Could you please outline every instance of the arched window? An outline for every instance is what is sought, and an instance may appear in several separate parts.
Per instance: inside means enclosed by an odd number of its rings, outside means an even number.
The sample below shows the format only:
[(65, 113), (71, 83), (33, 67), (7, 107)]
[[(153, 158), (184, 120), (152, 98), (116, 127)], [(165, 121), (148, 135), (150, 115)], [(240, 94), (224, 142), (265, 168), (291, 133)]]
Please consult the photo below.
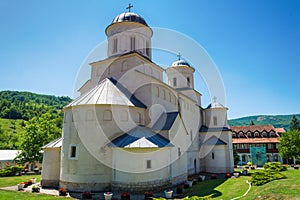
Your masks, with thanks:
[(190, 87), (190, 77), (187, 77), (187, 86)]
[(118, 40), (116, 36), (113, 40), (113, 48), (112, 52), (115, 53), (118, 51)]
[(176, 87), (177, 85), (177, 80), (175, 76), (173, 79), (173, 87)]
[(168, 93), (168, 101), (171, 102), (172, 102), (172, 98), (170, 93)]
[(148, 41), (146, 41), (146, 55), (150, 57), (150, 42)]
[(122, 64), (121, 68), (121, 72), (123, 72), (127, 70), (128, 70), (128, 62), (126, 61), (125, 60)]
[(141, 113), (138, 112), (137, 115), (137, 123), (141, 124), (142, 122), (142, 117)]
[(213, 122), (214, 126), (217, 126), (218, 122), (217, 124), (217, 117), (215, 115), (213, 118)]
[(154, 92), (157, 97), (159, 97), (159, 87), (157, 86), (154, 87)]
[(215, 155), (213, 151), (212, 154), (212, 159), (215, 159)]
[(166, 94), (164, 89), (162, 89), (162, 97), (165, 101), (166, 97)]
[(111, 121), (112, 119), (112, 112), (109, 110), (105, 110), (103, 116), (103, 120), (106, 121)]
[(131, 51), (135, 50), (135, 41), (136, 41), (134, 36), (131, 36), (130, 39), (130, 49)]

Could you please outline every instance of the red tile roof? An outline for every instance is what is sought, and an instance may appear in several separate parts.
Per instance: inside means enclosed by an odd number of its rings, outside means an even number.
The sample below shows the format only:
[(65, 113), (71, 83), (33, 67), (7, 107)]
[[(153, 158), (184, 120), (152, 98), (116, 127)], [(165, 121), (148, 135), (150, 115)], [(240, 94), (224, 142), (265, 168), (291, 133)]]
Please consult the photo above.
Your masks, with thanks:
[(278, 133), (282, 133), (287, 132), (283, 129), (285, 128), (275, 128), (276, 132)]
[(235, 144), (242, 144), (249, 143), (247, 144), (263, 143), (279, 143), (279, 139), (277, 138), (232, 138), (232, 143)]
[(230, 127), (232, 131), (237, 133), (242, 132), (247, 133), (248, 131), (253, 132), (253, 133), (257, 131), (259, 132), (263, 132), (265, 130), (266, 132), (270, 132), (272, 130), (276, 131), (275, 130), (275, 129), (273, 125), (269, 124), (270, 125), (258, 125), (242, 126), (232, 126)]

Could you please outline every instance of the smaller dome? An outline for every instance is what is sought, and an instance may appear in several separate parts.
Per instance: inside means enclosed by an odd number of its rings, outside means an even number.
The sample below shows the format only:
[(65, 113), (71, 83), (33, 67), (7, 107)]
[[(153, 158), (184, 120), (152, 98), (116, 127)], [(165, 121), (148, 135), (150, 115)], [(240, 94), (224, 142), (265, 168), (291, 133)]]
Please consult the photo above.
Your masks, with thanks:
[(148, 26), (145, 20), (139, 15), (135, 13), (131, 12), (126, 12), (122, 13), (118, 15), (113, 19), (112, 24), (114, 23), (125, 22), (125, 21), (134, 22), (140, 23), (146, 26)]
[(209, 104), (206, 109), (213, 108), (225, 108), (223, 105), (217, 102), (212, 102), (214, 103)]
[(174, 62), (173, 62), (171, 66), (173, 67), (178, 66), (186, 66), (191, 67), (190, 64), (186, 61), (182, 59), (178, 60)]

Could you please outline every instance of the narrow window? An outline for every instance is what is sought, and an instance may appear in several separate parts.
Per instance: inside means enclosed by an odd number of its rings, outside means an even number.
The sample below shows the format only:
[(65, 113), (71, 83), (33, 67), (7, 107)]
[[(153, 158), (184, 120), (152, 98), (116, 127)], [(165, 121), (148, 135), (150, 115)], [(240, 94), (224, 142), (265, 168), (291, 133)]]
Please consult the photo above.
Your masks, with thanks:
[(111, 121), (112, 119), (112, 114), (110, 110), (105, 110), (103, 116), (103, 120), (106, 121)]
[(131, 48), (130, 47), (131, 51), (135, 50), (135, 38), (133, 35), (130, 39), (130, 44), (131, 44), (130, 46)]
[(181, 155), (181, 150), (182, 149), (178, 148), (178, 157), (182, 156)]
[(193, 134), (191, 129), (190, 134), (190, 139), (192, 142), (193, 138)]
[(148, 40), (146, 43), (146, 55), (149, 56), (150, 56), (150, 44)]
[(212, 159), (216, 158), (215, 157), (214, 153), (212, 153)]
[(175, 78), (173, 78), (173, 86), (176, 87), (177, 85), (177, 79)]
[(213, 123), (216, 127), (217, 125), (217, 117), (215, 115), (213, 118)]
[(187, 86), (190, 87), (190, 77), (187, 77)]
[(121, 71), (123, 72), (127, 70), (128, 68), (128, 62), (126, 61), (125, 60), (122, 64)]
[(165, 90), (162, 90), (162, 97), (165, 101), (166, 99), (166, 95)]
[(72, 159), (76, 159), (77, 157), (77, 145), (75, 144), (71, 144), (69, 150), (69, 158)]
[(114, 38), (113, 41), (113, 53), (116, 53), (117, 51), (118, 46), (118, 42), (117, 38)]
[(140, 124), (141, 124), (142, 120), (142, 116), (141, 113), (138, 112), (137, 115), (137, 123)]
[(158, 98), (159, 96), (159, 87), (155, 87), (155, 93)]
[(146, 163), (146, 167), (147, 169), (151, 169), (151, 160), (147, 160)]

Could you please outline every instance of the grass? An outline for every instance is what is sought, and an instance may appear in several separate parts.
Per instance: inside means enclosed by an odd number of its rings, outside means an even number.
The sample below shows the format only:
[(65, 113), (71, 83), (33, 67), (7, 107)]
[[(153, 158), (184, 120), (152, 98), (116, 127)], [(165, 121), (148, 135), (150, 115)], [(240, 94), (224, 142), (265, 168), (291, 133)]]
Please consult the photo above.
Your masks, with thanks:
[[(0, 190), (0, 200), (15, 199), (27, 199), (40, 200), (38, 199), (46, 200), (65, 199), (70, 199), (70, 198), (55, 196), (46, 195), (40, 194), (33, 194), (28, 192), (24, 192), (10, 191)], [(6, 177), (0, 177), (0, 188), (5, 187), (17, 185), (18, 183), (26, 181), (32, 178), (36, 178), (38, 182), (40, 179), (41, 175), (22, 175), (24, 176)]]
[[(295, 170), (290, 168), (289, 170), (281, 173), (286, 174), (287, 179), (276, 180), (261, 186), (253, 186), (247, 196), (240, 199), (243, 200), (253, 200), (257, 199), (262, 200), (268, 199), (277, 200), (283, 200), (281, 199), (289, 200), (300, 199), (300, 170)], [(247, 180), (250, 180), (251, 176), (244, 176), (235, 179), (231, 178), (229, 179), (224, 179), (208, 180), (201, 182), (186, 190), (184, 196), (191, 196), (195, 195), (200, 196), (205, 196), (210, 194), (214, 194), (213, 199), (231, 199), (236, 197), (241, 196), (247, 191), (248, 187)], [(51, 200), (54, 199), (63, 199), (65, 198), (54, 196), (40, 195), (22, 192), (6, 191), (0, 191), (0, 200), (9, 199), (47, 199)], [(40, 175), (35, 175), (33, 176), (7, 177), (0, 178), (0, 187), (10, 186), (15, 185), (18, 183), (34, 177), (38, 180), (40, 179)]]
[(229, 199), (243, 195), (247, 190), (249, 185), (245, 182), (251, 178), (248, 176), (243, 176), (239, 178), (220, 179), (214, 180), (208, 180), (201, 182), (186, 190), (184, 195), (187, 196), (195, 196), (193, 195), (202, 196), (206, 196), (212, 194), (214, 199)]
[[(251, 191), (244, 197), (240, 200), (251, 200), (260, 199), (258, 200), (267, 199), (277, 200), (288, 199), (300, 199), (300, 170), (295, 170), (291, 168), (289, 170), (281, 173), (287, 176), (287, 179), (276, 180), (261, 186), (252, 186)], [(245, 182), (252, 178), (249, 176), (243, 176), (236, 179), (225, 179), (209, 180), (199, 183), (191, 188), (187, 189), (184, 195), (189, 196), (197, 195), (198, 196), (205, 196), (210, 194), (214, 194), (212, 199), (230, 199), (241, 196), (247, 191), (249, 185)], [(260, 170), (250, 170), (250, 172), (258, 171)]]
[(22, 199), (39, 200), (49, 200), (66, 199), (70, 199), (70, 198), (55, 196), (46, 195), (42, 194), (35, 194), (27, 192), (22, 192), (8, 191), (0, 190), (0, 198), (1, 200), (14, 199)]
[(283, 172), (281, 172), (287, 176), (287, 179), (277, 180), (273, 181), (261, 186), (253, 186), (251, 190), (247, 196), (242, 199), (244, 200), (265, 199), (281, 200), (284, 199), (300, 199), (300, 170), (295, 170), (290, 168), (288, 171)]
[(17, 185), (18, 183), (27, 181), (32, 178), (36, 178), (38, 182), (39, 180), (40, 182), (40, 179), (41, 175), (24, 175), (22, 176), (6, 177), (0, 177), (0, 188), (5, 187)]

